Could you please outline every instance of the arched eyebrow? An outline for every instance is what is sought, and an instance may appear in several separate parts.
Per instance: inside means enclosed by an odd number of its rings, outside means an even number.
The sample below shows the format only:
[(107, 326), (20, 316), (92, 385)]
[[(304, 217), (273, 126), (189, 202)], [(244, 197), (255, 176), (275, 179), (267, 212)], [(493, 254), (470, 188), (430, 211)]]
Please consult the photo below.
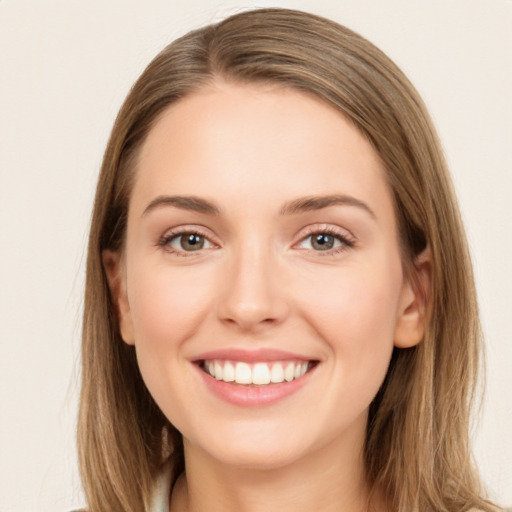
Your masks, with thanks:
[(196, 212), (208, 215), (220, 215), (220, 209), (209, 201), (195, 196), (158, 196), (150, 202), (143, 212), (142, 216), (146, 215), (155, 209), (167, 206), (172, 206), (177, 208)]
[(376, 216), (372, 209), (364, 202), (352, 196), (340, 194), (333, 194), (335, 195), (315, 196), (307, 196), (293, 200), (284, 204), (280, 211), (280, 215), (291, 215), (307, 211), (319, 210), (325, 208), (336, 205), (344, 205), (353, 206), (361, 209), (368, 213), (375, 220)]
[[(292, 215), (308, 211), (318, 210), (332, 206), (339, 205), (346, 205), (356, 207), (365, 211), (374, 219), (376, 218), (375, 214), (367, 204), (360, 200), (352, 196), (340, 194), (316, 196), (308, 196), (295, 199), (284, 204), (278, 213), (282, 216)], [(142, 216), (146, 215), (153, 210), (163, 207), (170, 206), (203, 214), (215, 216), (221, 214), (221, 209), (211, 202), (196, 196), (158, 196), (150, 202), (143, 212)]]

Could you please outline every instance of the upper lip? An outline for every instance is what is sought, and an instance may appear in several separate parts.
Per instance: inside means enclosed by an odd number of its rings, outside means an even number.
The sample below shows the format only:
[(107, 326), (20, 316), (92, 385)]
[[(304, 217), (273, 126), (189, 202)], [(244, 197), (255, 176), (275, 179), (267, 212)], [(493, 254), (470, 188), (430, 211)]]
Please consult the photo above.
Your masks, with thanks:
[(251, 350), (232, 348), (230, 349), (220, 349), (206, 352), (199, 355), (193, 359), (194, 361), (215, 360), (225, 360), (247, 362), (247, 363), (280, 361), (295, 360), (312, 361), (316, 359), (309, 357), (303, 355), (291, 352), (274, 349), (264, 349), (264, 348), (253, 350)]

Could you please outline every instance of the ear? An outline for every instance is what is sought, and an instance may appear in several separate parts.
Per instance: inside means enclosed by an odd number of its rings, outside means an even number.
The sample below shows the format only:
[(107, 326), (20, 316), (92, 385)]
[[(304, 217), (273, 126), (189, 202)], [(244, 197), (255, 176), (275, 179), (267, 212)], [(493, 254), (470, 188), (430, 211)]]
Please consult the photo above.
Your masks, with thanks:
[(120, 333), (123, 340), (130, 345), (134, 345), (133, 327), (132, 322), (126, 287), (126, 278), (124, 270), (124, 265), (122, 256), (118, 251), (104, 250), (102, 254), (102, 259), (110, 290), (112, 301), (115, 307), (117, 315)]
[(428, 247), (415, 258), (407, 278), (404, 282), (400, 299), (397, 321), (395, 329), (394, 345), (399, 348), (408, 348), (417, 345), (423, 338), (428, 320), (429, 303), (431, 292), (432, 268), (432, 262), (430, 249)]

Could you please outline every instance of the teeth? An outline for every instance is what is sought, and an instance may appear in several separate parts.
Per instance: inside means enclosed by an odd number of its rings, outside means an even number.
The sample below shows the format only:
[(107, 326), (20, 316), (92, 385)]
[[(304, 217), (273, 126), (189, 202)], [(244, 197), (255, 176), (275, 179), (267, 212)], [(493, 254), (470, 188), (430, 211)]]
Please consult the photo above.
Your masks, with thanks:
[(258, 363), (253, 367), (252, 379), (252, 383), (259, 385), (269, 384), (271, 379), (270, 378), (270, 371), (266, 363)]
[(295, 369), (295, 365), (293, 363), (289, 363), (286, 367), (284, 371), (284, 374), (285, 380), (289, 382), (293, 380), (294, 378)]
[(223, 380), (226, 382), (233, 382), (235, 379), (235, 368), (232, 363), (228, 362), (226, 362), (223, 369)]
[(223, 367), (220, 363), (219, 361), (215, 361), (214, 364), (214, 374), (216, 379), (218, 380), (222, 380), (223, 378)]
[(241, 362), (237, 362), (235, 369), (235, 382), (242, 384), (252, 384), (252, 376), (251, 367), (246, 363)]
[(282, 364), (278, 363), (272, 365), (272, 368), (270, 374), (270, 381), (273, 383), (282, 383), (284, 380), (284, 372)]
[(251, 365), (244, 362), (235, 362), (219, 360), (210, 360), (204, 362), (204, 370), (216, 379), (226, 382), (236, 382), (237, 384), (254, 385), (267, 385), (271, 383), (276, 383), (290, 382), (303, 376), (309, 368), (309, 363), (304, 361), (298, 362), (279, 362), (267, 363), (261, 362)]

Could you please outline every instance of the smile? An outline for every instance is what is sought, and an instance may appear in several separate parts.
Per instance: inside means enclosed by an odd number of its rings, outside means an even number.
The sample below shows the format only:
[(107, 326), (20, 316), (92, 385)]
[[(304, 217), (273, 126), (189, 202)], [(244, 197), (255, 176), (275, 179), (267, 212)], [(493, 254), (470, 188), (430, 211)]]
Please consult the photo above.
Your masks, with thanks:
[(243, 385), (263, 386), (287, 382), (291, 382), (302, 377), (314, 366), (315, 362), (302, 360), (288, 361), (258, 362), (251, 363), (240, 361), (235, 361), (214, 359), (200, 361), (200, 366), (204, 372), (219, 381)]
[(312, 359), (304, 354), (295, 354), (290, 352), (268, 348), (263, 348), (256, 350), (246, 350), (233, 348), (215, 350), (200, 354), (192, 360), (199, 376), (208, 390), (216, 397), (227, 403), (240, 407), (261, 407), (276, 404), (297, 393), (311, 382), (320, 365), (321, 361), (317, 359)]

